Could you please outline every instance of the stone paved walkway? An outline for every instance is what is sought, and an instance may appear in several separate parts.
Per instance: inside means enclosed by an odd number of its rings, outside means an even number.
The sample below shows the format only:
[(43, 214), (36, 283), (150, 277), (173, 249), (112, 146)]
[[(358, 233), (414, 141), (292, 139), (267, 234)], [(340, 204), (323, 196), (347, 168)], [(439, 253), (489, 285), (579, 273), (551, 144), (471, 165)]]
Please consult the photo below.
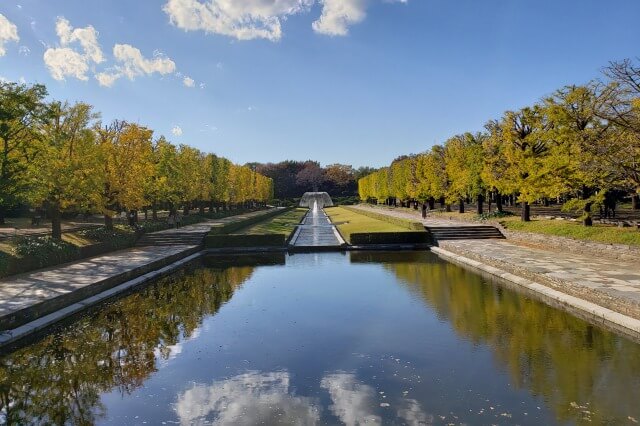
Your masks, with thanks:
[[(533, 280), (540, 278), (540, 282), (616, 311), (640, 319), (640, 262), (635, 262), (593, 257), (552, 250), (546, 250), (518, 245), (506, 240), (457, 240), (442, 242), (438, 245), (443, 249), (487, 263), (497, 267), (506, 269), (510, 272)], [(458, 226), (465, 226), (465, 222), (428, 218), (424, 220), (416, 213), (375, 208), (376, 212), (387, 214), (394, 217), (409, 218), (420, 221), (427, 226), (443, 226), (447, 224)]]
[[(17, 312), (38, 304), (102, 282), (112, 277), (134, 271), (157, 261), (174, 257), (184, 253), (185, 256), (196, 248), (196, 245), (173, 245), (175, 246), (137, 247), (110, 253), (72, 263), (0, 279), (0, 320)], [(159, 231), (164, 234), (169, 234), (173, 232), (204, 233), (208, 232), (213, 225), (227, 223), (253, 216), (265, 214), (265, 211), (258, 211), (220, 219), (215, 219), (175, 229)]]
[(323, 210), (315, 211), (310, 210), (299, 229), (297, 234), (291, 244), (298, 247), (328, 247), (339, 246), (343, 243), (339, 239), (335, 230), (335, 226), (332, 225), (330, 220)]

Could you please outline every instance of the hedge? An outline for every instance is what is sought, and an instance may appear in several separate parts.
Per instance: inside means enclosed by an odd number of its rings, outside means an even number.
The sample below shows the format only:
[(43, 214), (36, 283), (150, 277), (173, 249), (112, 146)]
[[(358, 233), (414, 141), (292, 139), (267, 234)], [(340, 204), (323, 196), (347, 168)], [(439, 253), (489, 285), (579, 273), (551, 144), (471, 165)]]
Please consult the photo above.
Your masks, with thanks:
[(349, 210), (372, 218), (390, 223), (410, 230), (417, 231), (425, 231), (425, 227), (421, 222), (398, 218), (383, 214), (363, 209), (356, 208), (348, 206), (340, 206)]
[(282, 209), (275, 209), (272, 211), (265, 214), (244, 219), (245, 220), (236, 221), (229, 223), (218, 225), (211, 227), (210, 236), (215, 235), (230, 234), (236, 231), (241, 229), (263, 221), (265, 220), (284, 213), (292, 209), (293, 208), (286, 208)]
[(286, 243), (286, 236), (283, 234), (227, 234), (217, 235), (207, 235), (205, 242), (205, 248), (233, 248), (240, 247), (244, 248), (251, 247), (285, 247)]
[(351, 245), (389, 244), (425, 244), (430, 241), (429, 234), (425, 231), (411, 231), (409, 232), (389, 232), (367, 233), (352, 233), (350, 239)]

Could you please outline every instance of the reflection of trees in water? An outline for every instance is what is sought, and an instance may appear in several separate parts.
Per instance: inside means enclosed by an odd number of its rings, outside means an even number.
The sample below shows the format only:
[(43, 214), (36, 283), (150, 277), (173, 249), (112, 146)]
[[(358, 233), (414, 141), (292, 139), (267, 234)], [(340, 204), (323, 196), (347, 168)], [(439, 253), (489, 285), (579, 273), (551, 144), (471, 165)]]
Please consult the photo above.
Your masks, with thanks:
[(171, 354), (171, 348), (184, 338), (189, 338), (206, 316), (216, 313), (222, 304), (230, 299), (235, 289), (250, 277), (253, 271), (252, 266), (222, 270), (196, 269), (175, 274), (144, 290), (119, 301), (87, 318), (80, 320), (68, 329), (48, 336), (41, 341), (0, 359), (0, 422), (12, 424), (91, 424), (106, 414), (100, 402), (100, 394), (117, 388), (125, 395), (141, 385), (148, 376), (156, 371), (156, 354), (166, 360)]
[(555, 412), (559, 421), (574, 421), (588, 418), (597, 424), (628, 423), (631, 415), (640, 421), (640, 346), (610, 332), (596, 328), (584, 321), (499, 286), (484, 284), (480, 276), (449, 263), (394, 263), (384, 265), (417, 293), (442, 317), (447, 319), (458, 333), (476, 344), (489, 345), (501, 363), (509, 372), (513, 382), (520, 388), (529, 389), (532, 393), (543, 397)]

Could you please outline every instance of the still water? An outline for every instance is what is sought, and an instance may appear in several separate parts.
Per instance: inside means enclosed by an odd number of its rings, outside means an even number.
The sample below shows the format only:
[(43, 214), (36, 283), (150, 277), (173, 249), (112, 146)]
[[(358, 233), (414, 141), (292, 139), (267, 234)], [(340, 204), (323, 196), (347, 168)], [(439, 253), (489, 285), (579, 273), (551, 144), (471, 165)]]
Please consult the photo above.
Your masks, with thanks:
[(640, 421), (640, 346), (442, 260), (429, 253), (391, 253), (309, 254), (256, 258), (208, 258), (141, 291), (95, 311), (39, 341), (0, 358), (0, 423), (25, 424), (269, 424), (408, 424), (634, 424)]

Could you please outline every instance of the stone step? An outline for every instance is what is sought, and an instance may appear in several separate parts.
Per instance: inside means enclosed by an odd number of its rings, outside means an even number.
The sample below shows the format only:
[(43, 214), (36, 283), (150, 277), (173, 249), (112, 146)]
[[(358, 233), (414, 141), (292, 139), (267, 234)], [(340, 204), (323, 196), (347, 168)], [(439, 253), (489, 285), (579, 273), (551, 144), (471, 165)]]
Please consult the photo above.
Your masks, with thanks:
[(436, 241), (441, 240), (470, 239), (504, 239), (503, 234), (496, 228), (492, 226), (480, 225), (472, 225), (470, 226), (433, 227), (425, 227)]
[(136, 246), (158, 246), (181, 245), (198, 245), (202, 243), (206, 233), (182, 232), (161, 232), (159, 233), (154, 233), (143, 236), (136, 244)]

